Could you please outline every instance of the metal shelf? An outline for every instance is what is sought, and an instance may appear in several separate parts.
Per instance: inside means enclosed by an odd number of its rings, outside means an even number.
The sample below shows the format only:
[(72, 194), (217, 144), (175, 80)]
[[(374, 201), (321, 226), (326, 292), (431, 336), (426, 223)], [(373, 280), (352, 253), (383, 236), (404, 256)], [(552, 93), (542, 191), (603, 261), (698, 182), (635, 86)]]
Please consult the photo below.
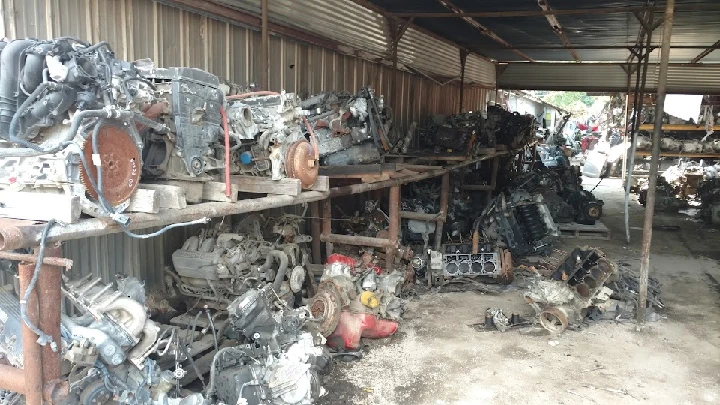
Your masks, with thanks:
[[(662, 129), (664, 131), (705, 131), (706, 129), (704, 125), (691, 125), (685, 124), (663, 124)], [(654, 124), (642, 124), (639, 126), (639, 130), (646, 131), (650, 131), (654, 130)], [(720, 131), (720, 125), (715, 125), (713, 128), (714, 131)]]
[[(720, 159), (720, 153), (696, 153), (674, 152), (665, 152), (661, 151), (660, 157), (667, 157), (690, 158), (705, 158)], [(635, 152), (637, 156), (651, 156), (652, 152), (647, 150), (639, 150)]]
[[(245, 199), (235, 202), (208, 202), (190, 205), (185, 208), (164, 210), (156, 214), (140, 213), (127, 214), (130, 220), (128, 229), (136, 230), (163, 226), (180, 222), (260, 211), (322, 200), (339, 196), (355, 194), (397, 186), (443, 175), (457, 169), (485, 160), (509, 153), (503, 151), (467, 159), (463, 161), (418, 173), (403, 175), (389, 180), (372, 183), (362, 183), (330, 188), (328, 192), (314, 191), (306, 191), (297, 196), (275, 195), (257, 198)], [(45, 223), (37, 221), (19, 220), (7, 218), (0, 218), (0, 250), (10, 250), (38, 246)], [(122, 228), (110, 218), (87, 218), (71, 224), (53, 226), (48, 233), (47, 242), (57, 242), (105, 235), (122, 232)]]

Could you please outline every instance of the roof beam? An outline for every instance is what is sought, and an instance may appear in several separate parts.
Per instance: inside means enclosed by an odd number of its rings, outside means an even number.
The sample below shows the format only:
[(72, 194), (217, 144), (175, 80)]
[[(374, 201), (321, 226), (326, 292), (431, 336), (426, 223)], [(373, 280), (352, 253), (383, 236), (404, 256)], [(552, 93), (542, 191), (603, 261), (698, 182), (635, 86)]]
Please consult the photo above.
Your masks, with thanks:
[[(521, 51), (513, 48), (511, 44), (506, 41), (490, 29), (469, 17), (464, 17), (463, 20), (477, 30), (483, 35), (504, 46), (528, 61), (534, 62), (534, 59), (533, 59)], [(450, 10), (454, 13), (463, 13), (464, 11), (449, 0), (437, 0), (442, 6)]]
[[(474, 53), (486, 59), (487, 57), (476, 52), (474, 52), (464, 47), (457, 43), (424, 28), (417, 26), (416, 24), (410, 23), (407, 27), (411, 27), (415, 30), (438, 40), (449, 45), (457, 48), (461, 51), (465, 51)], [(353, 2), (365, 8), (375, 12), (385, 17), (394, 19), (401, 23), (407, 22), (406, 18), (413, 18), (413, 16), (405, 17), (400, 17), (391, 13), (367, 0), (350, 0)]]
[[(562, 42), (564, 46), (568, 49), (570, 53), (573, 57), (576, 62), (582, 62), (578, 54), (573, 48), (571, 43), (569, 39), (566, 35), (564, 31), (562, 26), (557, 18), (552, 14), (546, 14), (545, 16), (550, 24), (552, 29)], [(547, 0), (537, 0), (538, 4), (543, 11), (552, 11), (551, 7)]]
[[(559, 45), (546, 45), (543, 44), (539, 45), (517, 45), (509, 47), (504, 47), (500, 46), (496, 47), (491, 47), (483, 46), (482, 50), (562, 50), (566, 49), (565, 46)], [(634, 44), (625, 44), (623, 45), (573, 45), (573, 49), (578, 50), (626, 50), (629, 48), (635, 48), (638, 46)], [(671, 46), (671, 49), (696, 49), (703, 50), (716, 45), (706, 44), (704, 45), (679, 45)], [(659, 47), (659, 45), (652, 45), (651, 48), (655, 49)]]
[[(645, 6), (625, 6), (623, 7), (613, 7), (593, 8), (550, 10), (528, 10), (506, 11), (472, 12), (467, 12), (459, 14), (455, 13), (439, 12), (424, 13), (412, 12), (404, 12), (392, 13), (393, 16), (400, 18), (407, 18), (411, 17), (422, 18), (461, 18), (465, 17), (476, 18), (501, 18), (542, 16), (551, 15), (580, 15), (603, 14), (626, 13), (632, 13), (636, 11), (649, 11), (664, 12), (664, 7), (654, 6), (649, 7)], [(685, 4), (677, 5), (675, 11), (716, 11), (720, 10), (720, 4), (694, 3), (696, 4)]]
[(698, 63), (704, 58), (708, 55), (715, 50), (720, 48), (720, 40), (714, 44), (708, 47), (698, 55), (689, 62), (692, 63)]

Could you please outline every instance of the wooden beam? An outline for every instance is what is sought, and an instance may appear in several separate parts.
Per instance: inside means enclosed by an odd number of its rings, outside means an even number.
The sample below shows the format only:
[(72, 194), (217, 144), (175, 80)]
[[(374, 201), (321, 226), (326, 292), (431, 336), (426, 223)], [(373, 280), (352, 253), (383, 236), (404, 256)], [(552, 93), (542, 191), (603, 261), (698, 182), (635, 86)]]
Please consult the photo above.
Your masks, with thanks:
[(79, 219), (81, 212), (79, 197), (65, 194), (61, 194), (38, 192), (24, 192), (0, 191), (0, 217), (43, 221), (47, 221), (51, 219), (66, 223), (76, 223)]
[(240, 192), (283, 195), (298, 196), (302, 191), (301, 180), (292, 178), (285, 178), (278, 180), (272, 180), (271, 178), (258, 176), (244, 176), (239, 175), (235, 176), (231, 176), (231, 181), (235, 187), (237, 187)]

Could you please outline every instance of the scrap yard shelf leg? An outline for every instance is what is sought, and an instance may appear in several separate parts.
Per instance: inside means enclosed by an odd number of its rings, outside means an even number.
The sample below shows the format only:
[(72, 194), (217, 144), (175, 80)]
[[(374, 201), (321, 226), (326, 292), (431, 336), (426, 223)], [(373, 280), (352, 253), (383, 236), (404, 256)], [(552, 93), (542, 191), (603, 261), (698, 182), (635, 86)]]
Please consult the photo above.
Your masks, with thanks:
[(442, 240), (445, 218), (447, 214), (448, 204), (449, 195), (450, 183), (449, 173), (445, 173), (442, 177), (441, 185), (440, 208), (440, 218), (436, 222), (436, 227), (434, 243), (434, 250), (439, 251)]

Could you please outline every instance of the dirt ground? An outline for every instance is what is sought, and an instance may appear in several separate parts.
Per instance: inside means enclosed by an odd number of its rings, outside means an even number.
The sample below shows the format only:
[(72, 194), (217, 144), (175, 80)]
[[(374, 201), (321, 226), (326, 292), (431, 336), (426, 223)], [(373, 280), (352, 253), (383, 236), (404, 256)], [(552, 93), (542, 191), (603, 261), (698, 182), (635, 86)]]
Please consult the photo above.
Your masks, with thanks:
[[(336, 365), (323, 384), (329, 393), (320, 402), (325, 405), (336, 404), (579, 404), (720, 404), (720, 233), (685, 215), (657, 214), (654, 223), (661, 225), (678, 225), (680, 230), (654, 230), (650, 271), (663, 285), (663, 300), (667, 308), (660, 312), (662, 319), (648, 324), (639, 331), (634, 323), (599, 322), (579, 331), (567, 331), (559, 336), (521, 333), (514, 330), (506, 332), (479, 332), (468, 325), (481, 322), (486, 308), (497, 307), (529, 317), (534, 311), (523, 302), (521, 289), (497, 295), (484, 295), (476, 292), (444, 293), (431, 292), (410, 299), (399, 332), (385, 342), (370, 341), (367, 355), (360, 361)], [(643, 209), (633, 198), (630, 211), (631, 245), (625, 243), (622, 185), (619, 179), (605, 179), (594, 193), (606, 203), (602, 221), (611, 231), (611, 240), (582, 240), (579, 244), (602, 248), (610, 259), (627, 262), (632, 269), (639, 270)], [(578, 242), (570, 239), (558, 247), (569, 252)], [(597, 179), (586, 179), (586, 189), (595, 186)]]

